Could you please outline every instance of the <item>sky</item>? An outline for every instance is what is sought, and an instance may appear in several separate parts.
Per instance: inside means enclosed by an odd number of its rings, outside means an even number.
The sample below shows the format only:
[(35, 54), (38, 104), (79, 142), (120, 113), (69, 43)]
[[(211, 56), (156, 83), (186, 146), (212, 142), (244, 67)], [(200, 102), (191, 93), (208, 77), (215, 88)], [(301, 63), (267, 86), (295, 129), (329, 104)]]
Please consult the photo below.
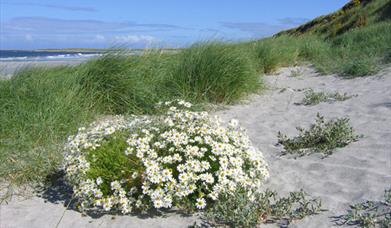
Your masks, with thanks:
[(9, 0), (0, 0), (0, 49), (31, 49), (54, 48), (104, 48), (116, 46), (134, 48), (157, 47), (172, 48), (185, 47), (197, 41), (214, 40), (236, 41), (256, 39), (271, 35), (279, 31), (297, 26), (309, 20), (336, 10), (343, 6), (349, 0), (235, 0), (160, 0), (141, 0), (137, 1), (129, 0), (34, 0), (27, 1)]

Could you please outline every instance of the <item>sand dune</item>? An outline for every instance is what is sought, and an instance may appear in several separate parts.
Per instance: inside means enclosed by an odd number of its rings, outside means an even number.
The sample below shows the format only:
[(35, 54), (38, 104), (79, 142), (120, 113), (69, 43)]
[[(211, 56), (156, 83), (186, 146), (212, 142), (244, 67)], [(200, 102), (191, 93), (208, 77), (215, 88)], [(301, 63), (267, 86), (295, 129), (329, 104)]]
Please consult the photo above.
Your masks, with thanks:
[[(263, 153), (269, 163), (271, 176), (265, 187), (275, 190), (284, 196), (288, 192), (302, 189), (311, 195), (321, 198), (326, 212), (293, 223), (291, 227), (334, 227), (331, 217), (343, 214), (351, 203), (356, 203), (366, 200), (380, 200), (385, 189), (391, 186), (391, 68), (386, 69), (374, 76), (347, 80), (333, 76), (319, 76), (310, 68), (304, 67), (282, 68), (277, 75), (266, 76), (265, 81), (268, 86), (268, 90), (262, 94), (253, 96), (247, 101), (240, 104), (227, 107), (223, 110), (216, 112), (224, 119), (236, 118), (247, 130), (253, 142)], [(8, 203), (1, 205), (0, 216), (0, 227), (55, 227), (60, 220), (59, 227), (186, 227), (198, 219), (197, 216), (186, 217), (174, 212), (162, 216), (143, 218), (135, 216), (115, 216), (107, 215), (95, 217), (84, 216), (73, 210), (65, 210), (64, 201), (64, 196), (58, 196), (54, 188), (52, 197), (48, 193), (44, 198), (36, 196), (23, 201), (15, 199)], [(308, 126), (314, 121), (317, 112), (328, 118), (349, 117), (352, 125), (358, 134), (365, 135), (359, 141), (339, 149), (332, 155), (323, 159), (318, 154), (295, 159), (280, 155), (282, 148), (276, 145), (278, 130), (293, 137), (297, 134), (295, 126)], [(311, 88), (317, 91), (348, 93), (356, 96), (343, 102), (323, 103), (313, 106), (294, 105), (302, 100), (306, 88)], [(299, 72), (299, 76), (291, 77), (293, 71)], [(275, 227), (274, 224), (266, 227)]]

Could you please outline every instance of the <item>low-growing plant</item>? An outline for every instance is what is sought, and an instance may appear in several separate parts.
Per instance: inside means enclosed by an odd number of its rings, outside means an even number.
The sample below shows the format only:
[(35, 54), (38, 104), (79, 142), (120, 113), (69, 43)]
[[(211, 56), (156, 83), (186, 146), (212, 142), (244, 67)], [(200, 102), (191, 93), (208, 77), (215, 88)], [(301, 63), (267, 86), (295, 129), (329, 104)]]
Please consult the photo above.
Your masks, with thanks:
[(239, 188), (233, 195), (226, 194), (222, 195), (216, 203), (206, 213), (206, 219), (213, 225), (227, 225), (231, 227), (254, 227), (258, 224), (265, 223), (275, 223), (286, 224), (294, 220), (302, 219), (307, 216), (317, 214), (322, 211), (321, 200), (316, 198), (309, 198), (303, 191), (291, 192), (289, 196), (280, 198), (275, 191), (266, 190), (265, 192), (260, 192), (250, 198), (244, 190)]
[(365, 228), (377, 227), (382, 228), (387, 228), (391, 227), (391, 189), (386, 189), (384, 195), (384, 201), (368, 201), (361, 203), (355, 204), (350, 206), (350, 209), (346, 215), (340, 216), (335, 219), (336, 225), (353, 225)]
[(308, 130), (298, 127), (299, 135), (293, 138), (289, 138), (278, 131), (278, 144), (283, 145), (285, 150), (282, 154), (292, 154), (302, 156), (314, 153), (322, 153), (326, 156), (331, 155), (336, 148), (344, 147), (352, 142), (357, 141), (360, 136), (355, 134), (352, 127), (350, 126), (348, 118), (339, 118), (335, 120), (330, 120), (326, 121), (325, 118), (318, 113), (315, 123), (310, 126)]
[(291, 70), (290, 77), (298, 77), (302, 75), (302, 71), (301, 73), (300, 69), (293, 69), (295, 70)]
[(236, 120), (232, 120), (226, 128), (221, 125), (220, 120), (208, 116), (207, 112), (199, 112), (189, 111), (191, 103), (176, 100), (172, 102), (166, 102), (158, 104), (157, 109), (166, 111), (156, 116), (133, 117), (129, 119), (119, 116), (102, 122), (94, 123), (89, 129), (81, 128), (77, 134), (71, 137), (66, 145), (65, 168), (68, 181), (73, 187), (75, 197), (79, 203), (81, 209), (97, 209), (102, 208), (106, 211), (119, 211), (125, 214), (130, 212), (134, 209), (167, 208), (174, 206), (189, 210), (203, 209), (214, 203), (223, 193), (231, 194), (239, 187), (243, 187), (249, 196), (258, 191), (264, 181), (268, 176), (267, 165), (263, 158), (261, 153), (251, 146), (249, 138), (239, 126)]
[(307, 105), (314, 105), (318, 104), (322, 102), (327, 102), (331, 103), (337, 101), (344, 101), (351, 98), (353, 96), (349, 96), (347, 93), (341, 94), (338, 92), (331, 93), (323, 92), (316, 92), (312, 89), (310, 89), (305, 92), (305, 96), (300, 104)]

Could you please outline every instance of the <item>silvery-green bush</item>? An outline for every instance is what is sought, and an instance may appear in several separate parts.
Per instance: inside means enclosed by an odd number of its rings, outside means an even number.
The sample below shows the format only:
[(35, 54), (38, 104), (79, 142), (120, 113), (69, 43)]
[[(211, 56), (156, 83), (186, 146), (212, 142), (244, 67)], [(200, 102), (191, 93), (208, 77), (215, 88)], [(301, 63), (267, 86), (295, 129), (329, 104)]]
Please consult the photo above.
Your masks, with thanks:
[(131, 117), (127, 118), (120, 116), (93, 123), (87, 128), (81, 128), (76, 135), (70, 137), (65, 147), (65, 168), (68, 181), (73, 186), (74, 194), (83, 209), (119, 210), (123, 213), (129, 213), (134, 209), (165, 208), (176, 207), (190, 209), (203, 209), (214, 202), (223, 194), (233, 194), (238, 187), (246, 190), (250, 196), (258, 191), (264, 181), (268, 176), (268, 167), (261, 153), (252, 147), (248, 137), (236, 120), (231, 120), (226, 128), (218, 118), (209, 116), (207, 112), (198, 112), (190, 111), (191, 104), (184, 101), (178, 100), (158, 104), (156, 108), (163, 110), (161, 115), (153, 116)]

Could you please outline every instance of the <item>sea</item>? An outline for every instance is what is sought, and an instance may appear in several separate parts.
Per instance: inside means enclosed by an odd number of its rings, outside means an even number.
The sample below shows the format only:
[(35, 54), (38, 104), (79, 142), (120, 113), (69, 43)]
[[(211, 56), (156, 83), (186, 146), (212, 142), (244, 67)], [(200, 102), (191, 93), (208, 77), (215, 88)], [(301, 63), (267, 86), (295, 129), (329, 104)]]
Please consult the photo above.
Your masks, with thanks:
[(96, 57), (103, 55), (99, 52), (87, 52), (79, 51), (81, 52), (57, 51), (41, 51), (31, 50), (33, 51), (27, 50), (0, 50), (0, 61), (5, 62), (9, 61), (16, 62), (33, 62), (46, 61), (44, 62), (51, 61), (57, 61), (78, 60)]

